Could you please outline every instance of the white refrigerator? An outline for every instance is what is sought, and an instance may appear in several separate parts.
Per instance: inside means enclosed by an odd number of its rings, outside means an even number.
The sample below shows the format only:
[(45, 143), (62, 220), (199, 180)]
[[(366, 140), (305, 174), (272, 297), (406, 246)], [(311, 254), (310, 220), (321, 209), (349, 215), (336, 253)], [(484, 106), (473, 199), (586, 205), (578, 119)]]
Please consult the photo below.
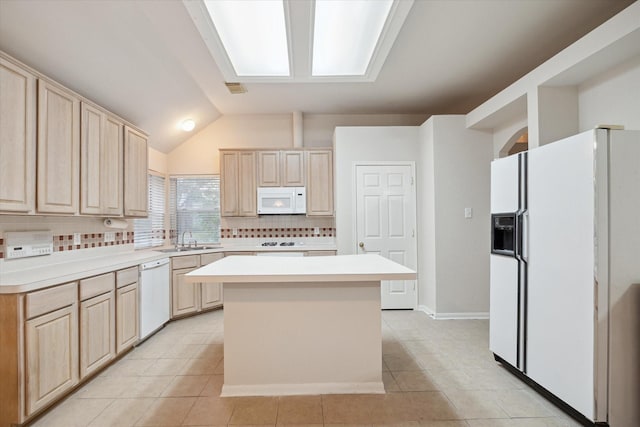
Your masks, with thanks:
[(493, 162), (491, 177), (492, 242), (490, 286), (490, 347), (497, 360), (514, 368), (575, 417), (583, 421), (609, 423), (613, 426), (640, 425), (640, 290), (640, 241), (640, 131), (596, 129)]

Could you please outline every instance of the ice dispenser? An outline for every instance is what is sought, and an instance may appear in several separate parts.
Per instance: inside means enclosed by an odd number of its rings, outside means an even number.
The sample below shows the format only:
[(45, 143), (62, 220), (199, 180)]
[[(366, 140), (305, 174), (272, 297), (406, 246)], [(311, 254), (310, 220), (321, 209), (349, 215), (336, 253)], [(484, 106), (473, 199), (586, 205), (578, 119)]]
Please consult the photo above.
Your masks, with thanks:
[(491, 219), (492, 223), (491, 234), (492, 244), (491, 249), (491, 253), (511, 256), (515, 256), (516, 238), (516, 213), (505, 213), (501, 214), (492, 214)]

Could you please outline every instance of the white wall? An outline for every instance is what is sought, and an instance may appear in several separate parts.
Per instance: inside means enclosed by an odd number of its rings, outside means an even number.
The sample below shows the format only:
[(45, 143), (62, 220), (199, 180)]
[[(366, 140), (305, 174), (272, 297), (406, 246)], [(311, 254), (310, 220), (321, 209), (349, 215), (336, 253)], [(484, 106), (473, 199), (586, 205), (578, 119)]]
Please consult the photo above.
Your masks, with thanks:
[(149, 146), (148, 157), (148, 169), (163, 174), (167, 174), (168, 170), (168, 155), (150, 147)]
[(409, 114), (405, 115), (399, 114), (303, 114), (303, 122), (304, 146), (313, 147), (329, 147), (332, 143), (335, 128), (339, 126), (343, 127), (352, 126), (419, 126), (428, 117), (423, 114)]
[(630, 130), (640, 130), (640, 55), (584, 83), (578, 88), (579, 118), (579, 132), (591, 129), (602, 124), (614, 124), (621, 125)]
[[(218, 148), (284, 148), (293, 146), (293, 114), (280, 114), (278, 115), (227, 115), (223, 116), (183, 143), (168, 154), (168, 174), (219, 174), (219, 161)], [(390, 126), (419, 125), (424, 119), (424, 115), (374, 114), (303, 114), (303, 145), (309, 147), (331, 147), (333, 135), (336, 126)]]
[[(354, 193), (353, 163), (357, 161), (414, 161), (418, 159), (417, 145), (419, 128), (414, 126), (408, 127), (386, 127), (336, 127), (334, 138), (334, 164), (336, 227), (337, 236), (336, 241), (339, 254), (350, 254), (355, 253), (355, 241), (356, 235), (353, 226), (353, 219), (355, 212), (353, 203)], [(416, 162), (416, 170), (420, 167)]]
[(284, 114), (282, 115), (227, 115), (223, 116), (183, 143), (168, 154), (168, 168), (169, 174), (219, 174), (219, 148), (274, 148), (289, 147), (293, 146), (292, 131), (292, 115)]
[(495, 159), (506, 156), (508, 151), (511, 148), (510, 144), (516, 135), (520, 135), (523, 130), (527, 128), (528, 124), (527, 116), (525, 114), (497, 127), (493, 131), (493, 156)]
[[(489, 313), (490, 196), (490, 163), (493, 157), (493, 134), (467, 129), (464, 116), (432, 116), (422, 127), (420, 144), (421, 164), (426, 174), (430, 173), (428, 164), (433, 163), (433, 186), (430, 177), (422, 174), (419, 183), (427, 188), (419, 190), (421, 211), (420, 244), (421, 249), (419, 267), (422, 277), (428, 279), (419, 281), (419, 294), (425, 296), (421, 300), (428, 312), (436, 313), (436, 317), (484, 317)], [(473, 218), (464, 218), (464, 209), (468, 207), (473, 209)], [(429, 209), (433, 209), (433, 219), (431, 215)], [(436, 249), (428, 247), (434, 244)]]
[(419, 288), (418, 297), (418, 305), (424, 310), (431, 314), (435, 313), (437, 293), (436, 280), (436, 242), (435, 201), (434, 148), (433, 119), (428, 119), (419, 129), (418, 158), (421, 166), (417, 168), (417, 211), (418, 225), (417, 229), (418, 241), (418, 284)]

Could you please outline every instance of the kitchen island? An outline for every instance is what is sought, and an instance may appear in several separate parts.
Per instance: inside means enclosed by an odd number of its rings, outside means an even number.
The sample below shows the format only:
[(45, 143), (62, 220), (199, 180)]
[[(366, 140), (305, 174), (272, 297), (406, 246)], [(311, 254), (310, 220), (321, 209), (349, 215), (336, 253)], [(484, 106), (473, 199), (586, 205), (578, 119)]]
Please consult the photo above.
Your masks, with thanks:
[(339, 393), (384, 393), (382, 378), (380, 280), (414, 280), (417, 274), (412, 270), (378, 255), (368, 254), (315, 257), (260, 257), (230, 256), (186, 274), (186, 280), (190, 282), (224, 282), (224, 382), (221, 396), (281, 395)]

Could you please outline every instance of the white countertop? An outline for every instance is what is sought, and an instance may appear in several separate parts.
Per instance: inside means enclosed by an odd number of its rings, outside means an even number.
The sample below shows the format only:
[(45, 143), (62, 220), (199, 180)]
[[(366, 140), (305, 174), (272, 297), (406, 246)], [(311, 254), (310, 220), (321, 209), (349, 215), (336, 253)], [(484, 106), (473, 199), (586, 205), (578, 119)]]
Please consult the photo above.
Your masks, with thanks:
[(362, 255), (346, 255), (315, 257), (254, 257), (232, 256), (227, 257), (186, 274), (186, 282), (261, 283), (286, 282), (316, 282), (399, 280), (416, 280), (416, 272), (406, 267), (375, 254), (364, 254)]
[(27, 292), (86, 278), (108, 272), (131, 267), (154, 260), (176, 256), (195, 255), (219, 252), (279, 252), (329, 250), (336, 250), (335, 244), (307, 244), (290, 247), (264, 247), (256, 245), (228, 245), (199, 250), (182, 251), (158, 252), (157, 249), (171, 249), (172, 247), (153, 248), (155, 250), (134, 250), (132, 245), (108, 247), (56, 253), (52, 255), (30, 258), (11, 260), (0, 260), (0, 294), (11, 294)]
[(0, 272), (0, 294), (9, 294), (27, 292), (65, 283), (117, 270), (135, 266), (146, 262), (169, 257), (169, 255), (153, 251), (128, 251), (90, 258), (85, 258), (78, 260), (70, 260), (55, 264), (49, 264), (38, 267), (29, 268), (8, 272)]

